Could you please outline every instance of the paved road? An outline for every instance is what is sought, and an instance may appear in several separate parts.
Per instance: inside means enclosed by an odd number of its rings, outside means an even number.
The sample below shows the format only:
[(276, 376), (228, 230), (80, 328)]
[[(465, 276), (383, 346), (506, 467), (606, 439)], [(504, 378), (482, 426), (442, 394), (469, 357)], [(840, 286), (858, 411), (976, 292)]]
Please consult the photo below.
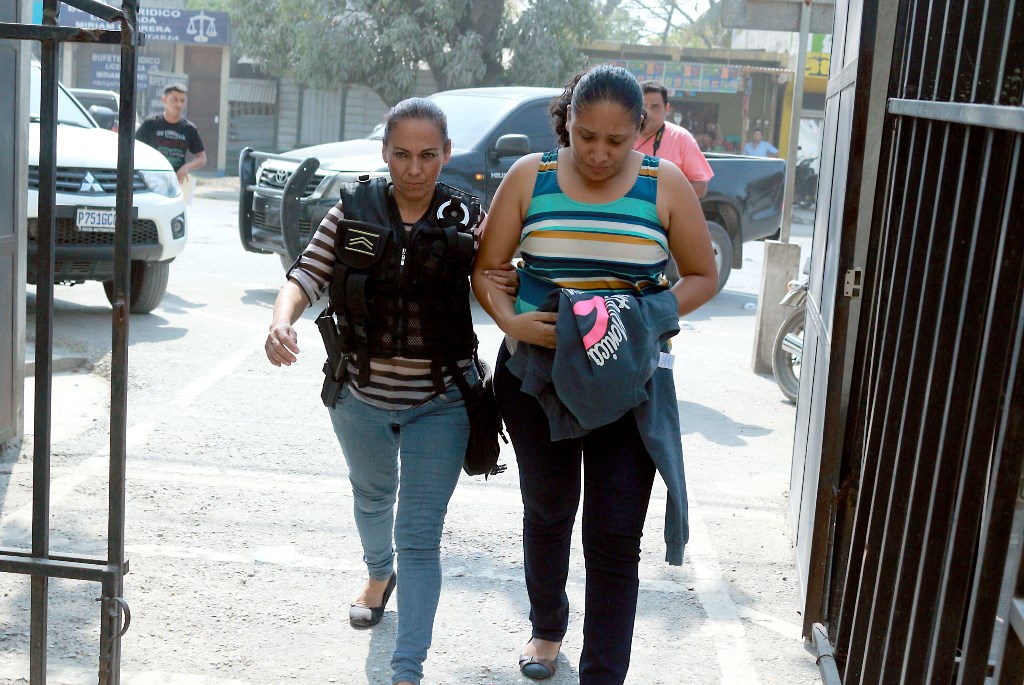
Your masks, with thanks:
[[(172, 266), (169, 293), (155, 314), (131, 318), (128, 520), (126, 596), (134, 617), (123, 644), (123, 683), (389, 683), (388, 656), (394, 640), (395, 606), (374, 630), (355, 632), (347, 626), (346, 607), (363, 576), (344, 465), (318, 396), (322, 350), (309, 312), (298, 324), (302, 362), (289, 370), (273, 368), (262, 357), (261, 345), (282, 273), (277, 257), (243, 253), (238, 245), (233, 201), (208, 196), (194, 201), (189, 248)], [(820, 679), (799, 635), (800, 607), (789, 527), (787, 494), (794, 411), (770, 379), (749, 372), (761, 251), (755, 243), (722, 295), (685, 321), (677, 343), (677, 375), (690, 496), (692, 536), (683, 568), (663, 563), (662, 524), (665, 490), (657, 484), (644, 539), (641, 592), (630, 684), (811, 685)], [(445, 583), (425, 685), (527, 683), (514, 664), (528, 631), (522, 573), (518, 477), (510, 448), (503, 455), (510, 471), (488, 481), (464, 476), (451, 505), (443, 545)], [(106, 385), (109, 309), (98, 284), (57, 288), (56, 337), (63, 350), (98, 360), (94, 374), (61, 374), (55, 410), (53, 550), (102, 554), (105, 536)], [(54, 580), (51, 586), (50, 683), (94, 683), (98, 629), (95, 585)], [(0, 682), (27, 682), (28, 580), (0, 576)], [(0, 465), (0, 545), (25, 545), (29, 538), (31, 439), (19, 463)], [(555, 685), (577, 682), (584, 574), (577, 530), (569, 591), (573, 612)], [(501, 334), (480, 310), (475, 313), (485, 356), (493, 359)], [(797, 242), (809, 243), (807, 228), (796, 228)], [(35, 301), (29, 292), (29, 332)]]

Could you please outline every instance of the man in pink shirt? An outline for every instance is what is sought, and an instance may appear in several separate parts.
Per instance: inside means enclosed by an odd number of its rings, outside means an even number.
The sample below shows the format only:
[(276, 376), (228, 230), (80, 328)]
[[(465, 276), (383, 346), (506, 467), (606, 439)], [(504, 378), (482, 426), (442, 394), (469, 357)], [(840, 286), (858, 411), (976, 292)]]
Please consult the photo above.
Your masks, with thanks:
[(641, 83), (646, 114), (641, 130), (634, 145), (633, 149), (649, 155), (664, 158), (676, 164), (690, 182), (698, 198), (703, 197), (707, 190), (707, 182), (714, 176), (711, 168), (693, 136), (685, 128), (664, 120), (670, 108), (667, 99), (667, 89), (660, 81), (646, 81)]

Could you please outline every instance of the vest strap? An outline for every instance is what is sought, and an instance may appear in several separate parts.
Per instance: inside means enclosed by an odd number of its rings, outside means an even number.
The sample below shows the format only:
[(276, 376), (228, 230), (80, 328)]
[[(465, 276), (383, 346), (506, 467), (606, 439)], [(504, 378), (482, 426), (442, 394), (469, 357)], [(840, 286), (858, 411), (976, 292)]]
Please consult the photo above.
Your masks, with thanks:
[(445, 387), (443, 379), (443, 374), (444, 368), (441, 361), (436, 359), (431, 361), (431, 370), (432, 380), (435, 392), (439, 394), (443, 392)]

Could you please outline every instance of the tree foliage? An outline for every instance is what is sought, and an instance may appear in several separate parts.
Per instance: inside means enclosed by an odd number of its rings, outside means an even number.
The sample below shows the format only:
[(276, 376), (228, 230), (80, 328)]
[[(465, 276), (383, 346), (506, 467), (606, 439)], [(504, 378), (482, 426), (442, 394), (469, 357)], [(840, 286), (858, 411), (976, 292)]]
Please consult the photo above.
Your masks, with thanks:
[(528, 0), (518, 12), (507, 0), (233, 0), (232, 18), (239, 47), (246, 56), (259, 61), (265, 71), (278, 76), (289, 76), (306, 85), (329, 90), (344, 83), (365, 84), (390, 105), (413, 94), (422, 65), (429, 66), (439, 89), (502, 84), (557, 85), (586, 61), (580, 47), (593, 38), (599, 20), (594, 0)]
[(608, 38), (630, 43), (708, 48), (721, 46), (728, 32), (722, 30), (719, 19), (721, 12), (721, 0), (606, 0), (602, 13), (606, 18)]
[(601, 35), (602, 23), (598, 10), (590, 0), (532, 0), (523, 12), (506, 23), (505, 43), (512, 56), (506, 72), (506, 82), (517, 85), (563, 85), (567, 78), (584, 66), (587, 61), (580, 48)]

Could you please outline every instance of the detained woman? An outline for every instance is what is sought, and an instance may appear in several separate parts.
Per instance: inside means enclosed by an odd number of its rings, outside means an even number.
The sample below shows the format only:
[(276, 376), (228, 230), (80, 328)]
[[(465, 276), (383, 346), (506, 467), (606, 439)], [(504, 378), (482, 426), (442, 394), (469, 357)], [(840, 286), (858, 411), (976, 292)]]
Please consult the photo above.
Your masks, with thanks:
[[(594, 298), (614, 302), (658, 303), (668, 308), (667, 327), (678, 331), (678, 318), (697, 309), (716, 294), (717, 273), (707, 227), (696, 195), (676, 165), (632, 150), (643, 120), (643, 94), (635, 78), (622, 68), (601, 65), (572, 81), (551, 108), (563, 148), (518, 159), (504, 179), (491, 206), (472, 281), (477, 298), (507, 336), (496, 363), (495, 390), (516, 453), (524, 511), (524, 564), (532, 630), (518, 663), (523, 675), (540, 681), (554, 675), (570, 612), (566, 593), (572, 529), (583, 490), (582, 535), (586, 572), (583, 642), (579, 667), (581, 685), (622, 685), (628, 670), (639, 586), (638, 573), (640, 542), (655, 475), (660, 473), (669, 491), (666, 519), (667, 562), (680, 565), (687, 535), (685, 490), (677, 408), (671, 369), (659, 368), (650, 375), (652, 398), (612, 421), (568, 438), (553, 436), (550, 394), (542, 405), (535, 391), (525, 392), (523, 379), (510, 372), (513, 357), (541, 348), (554, 349), (555, 361), (567, 352), (555, 343), (563, 340), (563, 310), (542, 311), (554, 288), (583, 301), (567, 314), (592, 312)], [(499, 267), (519, 249), (523, 257), (518, 298), (513, 303), (485, 274)], [(681, 279), (670, 287), (663, 273), (669, 259), (674, 259)], [(616, 387), (588, 389), (602, 397), (616, 394)], [(668, 348), (655, 346), (655, 366)]]

